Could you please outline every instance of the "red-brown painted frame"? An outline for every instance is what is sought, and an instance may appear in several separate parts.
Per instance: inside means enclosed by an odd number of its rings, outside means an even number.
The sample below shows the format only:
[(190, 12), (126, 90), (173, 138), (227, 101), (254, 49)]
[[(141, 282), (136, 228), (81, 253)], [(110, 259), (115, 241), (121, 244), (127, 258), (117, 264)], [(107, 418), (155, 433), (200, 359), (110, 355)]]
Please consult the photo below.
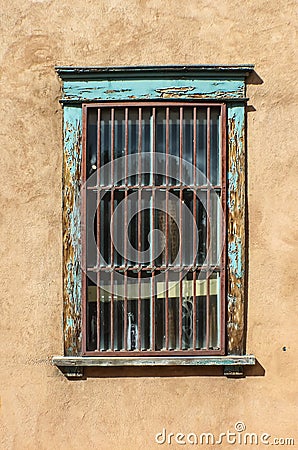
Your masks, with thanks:
[[(83, 134), (82, 143), (82, 186), (86, 181), (86, 153), (87, 131), (87, 109), (96, 108), (98, 112), (98, 125), (100, 122), (100, 110), (104, 108), (111, 108), (112, 114), (115, 108), (125, 108), (125, 154), (127, 157), (127, 127), (128, 107), (139, 107), (139, 117), (143, 107), (151, 107), (154, 119), (155, 119), (155, 107), (165, 107), (168, 120), (169, 108), (176, 106), (180, 108), (180, 119), (183, 112), (183, 107), (193, 107), (195, 112), (199, 108), (207, 108), (207, 177), (210, 181), (210, 107), (220, 107), (221, 127), (221, 186), (212, 186), (212, 189), (218, 189), (221, 193), (221, 203), (225, 222), (221, 225), (221, 240), (223, 247), (220, 266), (214, 267), (221, 273), (220, 288), (220, 350), (206, 349), (182, 350), (181, 344), (182, 336), (179, 335), (179, 349), (168, 350), (168, 333), (166, 333), (166, 350), (140, 350), (140, 341), (137, 350), (127, 350), (127, 304), (127, 299), (124, 295), (124, 350), (94, 350), (89, 352), (86, 348), (87, 310), (86, 305), (87, 301), (86, 294), (87, 287), (86, 276), (86, 201), (85, 192), (82, 190), (82, 269), (82, 354), (88, 356), (129, 356), (134, 357), (165, 356), (224, 355), (226, 351), (225, 346), (226, 305), (226, 262), (227, 258), (226, 239), (226, 188), (227, 153), (226, 130), (227, 125), (226, 110), (226, 104), (217, 102), (176, 102), (171, 101), (153, 102), (117, 102), (87, 103), (82, 105), (83, 118), (82, 123)], [(100, 349), (100, 299), (99, 295), (100, 289), (99, 283), (100, 279), (100, 272), (107, 269), (98, 267), (89, 269), (97, 272), (97, 349)], [(209, 320), (210, 279), (207, 275), (206, 316), (206, 345), (208, 342)], [(167, 187), (171, 190), (177, 187), (181, 188), (181, 185), (175, 186), (155, 186), (154, 180), (151, 186), (141, 186), (141, 189), (151, 188), (160, 189)], [(193, 297), (195, 297), (196, 285), (195, 281), (197, 270), (206, 270), (206, 266), (198, 267), (193, 272)], [(179, 295), (179, 333), (182, 334), (181, 310), (181, 295)], [(207, 213), (210, 218), (210, 183), (207, 190)], [(98, 158), (100, 158), (100, 127), (98, 126)], [(99, 216), (97, 216), (97, 233), (98, 244), (100, 237)], [(166, 136), (166, 154), (168, 151), (168, 121), (167, 119)], [(180, 158), (183, 153), (180, 130)], [(167, 266), (156, 267), (154, 271), (167, 269)], [(167, 312), (168, 294), (166, 290), (165, 308)], [(196, 327), (194, 327), (193, 338), (193, 345), (195, 342)], [(210, 239), (210, 225), (207, 237), (207, 245)], [(213, 267), (207, 262), (207, 273)], [(127, 270), (125, 274), (124, 285), (127, 285)], [(114, 185), (112, 191), (123, 188)], [(183, 189), (193, 189), (193, 186), (183, 186)], [(150, 322), (154, 330), (154, 316)], [(153, 333), (152, 347), (156, 341)], [(128, 187), (131, 189), (140, 187), (137, 185)], [(192, 153), (196, 154), (195, 142)], [(139, 269), (148, 271), (148, 267), (144, 267)], [(111, 346), (112, 348), (113, 333), (111, 333)], [(127, 202), (127, 189), (124, 196)], [(198, 190), (204, 186), (195, 186)], [(140, 279), (138, 275), (138, 285), (140, 285)], [(154, 298), (150, 299), (154, 306)], [(166, 326), (168, 326), (168, 318), (167, 314)], [(115, 321), (111, 320), (112, 328)], [(166, 280), (169, 275), (166, 270)], [(180, 188), (180, 195), (184, 192)], [(165, 230), (169, 228), (167, 222)], [(124, 221), (127, 225), (127, 216)], [(114, 140), (112, 135), (112, 148)], [(114, 270), (122, 270), (120, 267)], [(194, 130), (196, 128), (194, 119)], [(105, 189), (103, 185), (99, 188)], [(111, 190), (107, 186), (106, 190)], [(180, 291), (182, 286), (180, 281)], [(125, 170), (127, 174), (127, 166)]]

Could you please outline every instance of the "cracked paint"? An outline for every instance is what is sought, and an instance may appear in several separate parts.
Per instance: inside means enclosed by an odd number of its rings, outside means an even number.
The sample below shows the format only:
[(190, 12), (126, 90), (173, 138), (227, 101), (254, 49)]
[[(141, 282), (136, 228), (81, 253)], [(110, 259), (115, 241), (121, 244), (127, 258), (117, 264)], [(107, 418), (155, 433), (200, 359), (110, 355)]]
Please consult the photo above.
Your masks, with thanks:
[(242, 354), (244, 350), (244, 278), (245, 272), (244, 268), (245, 264), (245, 163), (244, 140), (244, 106), (236, 104), (228, 108), (228, 200), (228, 273), (228, 312), (227, 317), (228, 353), (238, 355)]
[(63, 274), (64, 304), (64, 344), (65, 355), (76, 355), (80, 353), (81, 347), (81, 266), (80, 268), (81, 254), (80, 189), (81, 171), (81, 157), (82, 153), (81, 148), (81, 108), (75, 107), (68, 107), (64, 109), (64, 147), (63, 170), (63, 261), (64, 259)]

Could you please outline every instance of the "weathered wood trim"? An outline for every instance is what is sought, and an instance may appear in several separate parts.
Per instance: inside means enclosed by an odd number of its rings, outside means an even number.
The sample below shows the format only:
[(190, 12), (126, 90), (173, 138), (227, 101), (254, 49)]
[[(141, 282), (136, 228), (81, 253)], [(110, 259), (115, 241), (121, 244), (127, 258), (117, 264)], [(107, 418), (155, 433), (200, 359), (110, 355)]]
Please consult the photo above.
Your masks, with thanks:
[[(184, 75), (182, 79), (171, 78), (167, 75), (158, 77), (156, 72), (154, 79), (145, 79), (139, 74), (138, 79), (109, 77), (98, 79), (98, 70), (92, 72), (92, 78), (82, 80), (81, 75), (76, 78), (75, 69), (70, 71), (70, 77), (65, 76), (63, 85), (64, 117), (63, 197), (63, 273), (64, 307), (63, 323), (64, 331), (64, 356), (80, 356), (82, 349), (82, 296), (80, 194), (82, 146), (82, 115), (81, 102), (103, 100), (158, 100), (163, 99), (196, 100), (227, 100), (228, 120), (228, 194), (227, 209), (228, 249), (227, 286), (228, 290), (227, 311), (227, 355), (244, 355), (244, 309), (245, 275), (245, 140), (244, 136), (245, 122), (245, 93), (244, 72), (241, 76), (227, 78), (224, 72), (212, 79), (203, 76), (197, 79)], [(191, 364), (188, 358), (174, 358), (163, 359), (158, 358), (159, 363), (164, 360), (169, 365), (171, 360), (175, 364)], [(213, 358), (199, 357), (192, 359), (194, 365), (205, 364), (204, 361), (219, 361), (218, 357)], [(143, 361), (145, 366), (147, 358), (129, 358), (129, 364), (137, 364), (137, 361)], [(124, 358), (118, 357), (119, 365)], [(233, 365), (240, 365), (233, 359)], [(67, 69), (63, 68), (61, 74)], [(88, 72), (84, 76), (89, 77)]]
[(172, 78), (162, 79), (111, 79), (83, 80), (70, 80), (64, 81), (62, 100), (75, 101), (101, 101), (150, 100), (172, 99), (191, 100), (195, 100), (199, 99), (208, 100), (239, 99), (245, 97), (245, 87), (244, 78), (218, 79), (204, 79), (186, 78), (180, 79)]
[(213, 357), (175, 357), (175, 356), (167, 358), (163, 357), (146, 357), (142, 358), (130, 357), (86, 357), (88, 356), (80, 357), (71, 357), (55, 356), (51, 359), (53, 364), (60, 367), (80, 367), (103, 366), (174, 366), (178, 365), (191, 366), (230, 366), (255, 365), (255, 359), (254, 355), (245, 355), (243, 356), (227, 357), (223, 356)]
[(244, 306), (245, 282), (245, 172), (245, 109), (243, 104), (232, 104), (228, 106), (228, 197), (227, 201), (228, 217), (228, 257), (227, 278), (228, 282), (227, 317), (227, 348), (228, 354), (236, 355), (240, 355), (244, 353), (244, 331), (245, 327)]
[(105, 79), (120, 77), (144, 78), (148, 77), (152, 78), (156, 77), (161, 78), (172, 76), (180, 78), (191, 75), (195, 78), (205, 77), (212, 78), (212, 76), (218, 76), (222, 78), (227, 78), (230, 76), (238, 76), (247, 77), (254, 69), (254, 65), (250, 64), (244, 64), (240, 65), (176, 65), (154, 66), (94, 66), (84, 67), (62, 66), (57, 66), (56, 71), (62, 79), (88, 79), (101, 77)]
[(81, 168), (82, 149), (81, 145), (82, 135), (82, 112), (81, 107), (64, 107), (64, 146), (63, 169), (63, 212), (62, 216), (63, 222), (63, 279), (64, 301), (63, 327), (64, 331), (64, 349), (65, 355), (77, 355), (81, 353), (81, 266), (81, 233), (80, 200)]

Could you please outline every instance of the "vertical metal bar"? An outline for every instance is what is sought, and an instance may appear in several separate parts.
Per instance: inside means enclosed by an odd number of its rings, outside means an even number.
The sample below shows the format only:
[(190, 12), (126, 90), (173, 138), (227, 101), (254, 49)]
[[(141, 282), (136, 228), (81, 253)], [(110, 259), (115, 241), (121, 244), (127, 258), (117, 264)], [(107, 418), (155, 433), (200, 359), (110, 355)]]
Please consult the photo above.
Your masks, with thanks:
[(142, 182), (142, 169), (141, 165), (142, 147), (142, 109), (140, 106), (138, 113), (138, 158), (138, 186), (141, 186)]
[(124, 350), (127, 350), (127, 310), (128, 309), (127, 304), (127, 270), (125, 270), (124, 275)]
[(127, 318), (128, 314), (127, 293), (127, 274), (128, 262), (127, 253), (128, 231), (128, 120), (129, 112), (127, 106), (125, 109), (125, 197), (124, 202), (125, 200), (124, 221), (124, 264), (125, 268), (124, 277), (124, 333), (124, 350), (127, 350)]
[(196, 184), (197, 162), (197, 135), (196, 131), (197, 129), (196, 125), (197, 117), (197, 109), (195, 106), (193, 109), (193, 168), (194, 166), (193, 173), (193, 183), (194, 187), (193, 196), (193, 219), (194, 223), (193, 244), (193, 350), (197, 349), (196, 348), (196, 333), (197, 313), (196, 290), (196, 272), (197, 250), (197, 205)]
[(111, 108), (111, 184), (113, 187), (114, 183), (114, 152), (115, 134), (115, 123), (114, 119), (115, 115), (115, 111), (114, 108)]
[(167, 107), (166, 110), (166, 148), (166, 183), (165, 183), (168, 187), (169, 181), (168, 170), (169, 160), (168, 162), (169, 146), (169, 107)]
[(221, 223), (221, 248), (222, 248), (220, 273), (221, 279), (221, 298), (220, 305), (221, 311), (220, 318), (221, 316), (220, 325), (221, 329), (220, 334), (220, 347), (223, 353), (224, 350), (225, 334), (225, 321), (226, 287), (226, 182), (227, 184), (226, 175), (226, 166), (227, 162), (226, 145), (226, 105), (224, 104), (221, 108), (221, 156), (221, 202), (223, 213), (223, 223)]
[(86, 340), (87, 318), (87, 289), (86, 266), (86, 246), (87, 242), (86, 229), (86, 188), (85, 184), (86, 180), (86, 163), (87, 157), (86, 153), (87, 145), (87, 109), (86, 105), (83, 105), (82, 110), (82, 186), (84, 186), (81, 192), (82, 196), (81, 197), (82, 206), (81, 213), (81, 224), (82, 246), (82, 262), (81, 260), (82, 268), (82, 347), (83, 351), (87, 351)]
[(151, 344), (150, 346), (151, 350), (155, 351), (155, 272), (153, 269), (151, 280)]
[(111, 331), (110, 346), (111, 350), (114, 351), (114, 272), (112, 269), (111, 274), (111, 303), (110, 326)]
[(156, 142), (156, 109), (154, 106), (152, 109), (152, 185), (155, 186), (155, 160)]
[(139, 351), (141, 350), (141, 338), (142, 334), (141, 323), (141, 270), (139, 270), (138, 273), (138, 308), (137, 312), (138, 316), (138, 330), (137, 339), (138, 339), (136, 344)]
[(141, 249), (142, 239), (142, 214), (141, 210), (142, 190), (141, 186), (142, 182), (142, 169), (141, 165), (142, 147), (142, 109), (140, 106), (139, 110), (138, 121), (139, 119), (138, 136), (138, 263), (139, 267), (138, 278), (138, 338), (137, 347), (139, 351), (141, 347), (141, 337), (142, 333), (141, 326), (141, 315), (142, 311), (141, 292), (141, 272), (140, 255), (142, 248)]
[(100, 298), (101, 294), (100, 285), (100, 272), (99, 267), (101, 262), (100, 259), (100, 237), (101, 239), (100, 230), (100, 223), (101, 219), (100, 214), (100, 192), (101, 192), (99, 188), (101, 180), (100, 181), (101, 153), (101, 111), (98, 107), (97, 130), (97, 188), (98, 186), (97, 195), (97, 289), (96, 287), (97, 293), (97, 347), (96, 347), (99, 352), (100, 348), (100, 332), (101, 328), (100, 305)]
[(210, 162), (211, 158), (210, 143), (211, 134), (210, 125), (210, 106), (207, 109), (207, 181), (208, 185), (207, 190), (207, 264), (206, 281), (207, 285), (206, 300), (206, 345), (207, 351), (209, 348), (210, 324), (210, 272), (210, 236), (211, 222), (210, 199), (210, 177), (211, 173)]
[[(166, 267), (165, 274), (166, 291), (165, 302), (165, 331), (166, 339), (165, 346), (167, 351), (169, 347), (169, 303), (168, 280), (168, 248), (169, 242), (168, 237), (169, 231), (168, 200), (169, 192), (167, 187), (166, 192), (166, 233), (165, 246), (166, 244), (165, 253), (165, 263)], [(166, 185), (168, 188), (169, 182), (168, 169), (169, 139), (169, 106), (166, 109), (166, 167)]]
[(196, 270), (194, 270), (193, 273), (193, 350), (196, 350), (196, 345), (197, 327), (196, 328), (197, 321), (197, 310), (196, 291)]
[(152, 201), (151, 224), (151, 234), (152, 238), (151, 243), (152, 252), (151, 265), (153, 269), (151, 281), (151, 348), (154, 352), (155, 348), (155, 271), (154, 269), (155, 265), (155, 261), (154, 257), (155, 253), (155, 241), (154, 237), (155, 221), (155, 167), (156, 135), (156, 109), (152, 107), (152, 187), (153, 185), (152, 194)]
[(180, 266), (181, 272), (179, 284), (179, 349), (182, 349), (183, 319), (182, 315), (183, 289), (182, 283), (183, 263), (184, 244), (183, 241), (183, 191), (182, 180), (182, 169), (183, 147), (183, 109), (184, 108), (180, 107), (179, 122), (179, 151), (180, 165), (179, 169), (180, 185), (180, 190), (179, 195), (180, 201), (179, 216), (179, 220), (180, 240), (181, 238), (180, 247), (180, 262)]
[(110, 325), (111, 339), (110, 337), (111, 350), (114, 350), (114, 272), (113, 274), (114, 266), (114, 220), (113, 216), (114, 212), (114, 198), (115, 194), (114, 185), (114, 155), (115, 133), (115, 111), (113, 107), (111, 110), (111, 126), (112, 124), (111, 133), (112, 133), (111, 140), (111, 183), (112, 187), (111, 192), (111, 218), (110, 222), (111, 236), (111, 265), (112, 269), (111, 274), (111, 294), (110, 321)]
[(180, 185), (182, 185), (182, 167), (183, 149), (183, 107), (180, 107), (179, 112), (179, 152), (180, 164), (179, 169)]
[(165, 304), (165, 333), (166, 339), (165, 346), (167, 351), (169, 348), (169, 301), (168, 282), (168, 269), (166, 269), (165, 272), (165, 286), (166, 290), (165, 295), (166, 293), (165, 299), (166, 303)]

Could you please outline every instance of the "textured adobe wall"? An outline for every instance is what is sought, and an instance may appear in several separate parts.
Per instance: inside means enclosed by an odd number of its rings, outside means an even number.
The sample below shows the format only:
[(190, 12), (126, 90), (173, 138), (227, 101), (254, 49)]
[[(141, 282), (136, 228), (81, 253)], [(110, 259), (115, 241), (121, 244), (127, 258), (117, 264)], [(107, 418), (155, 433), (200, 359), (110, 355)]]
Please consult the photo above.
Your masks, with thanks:
[[(1, 149), (0, 168), (2, 176), (1, 193), (1, 330), (0, 443), (2, 449), (141, 449), (157, 448), (153, 437), (164, 427), (170, 432), (212, 432), (218, 434), (234, 427), (235, 422), (243, 420), (249, 432), (270, 434), (277, 437), (295, 437), (297, 417), (297, 315), (297, 284), (298, 218), (296, 194), (298, 168), (295, 143), (297, 92), (295, 85), (295, 15), (296, 2), (289, 0), (257, 0), (244, 2), (239, 0), (205, 1), (114, 0), (81, 2), (77, 0), (3, 1), (1, 28)], [(54, 65), (100, 65), (179, 64), (234, 64), (253, 63), (264, 84), (250, 84), (247, 91), (252, 107), (248, 113), (249, 287), (247, 352), (256, 354), (260, 366), (248, 371), (246, 379), (225, 379), (216, 369), (146, 370), (101, 370), (100, 375), (90, 371), (86, 380), (68, 382), (50, 362), (51, 355), (62, 353), (61, 209), (62, 111), (58, 102), (60, 86), (54, 70)], [(224, 444), (215, 448), (238, 448)]]

